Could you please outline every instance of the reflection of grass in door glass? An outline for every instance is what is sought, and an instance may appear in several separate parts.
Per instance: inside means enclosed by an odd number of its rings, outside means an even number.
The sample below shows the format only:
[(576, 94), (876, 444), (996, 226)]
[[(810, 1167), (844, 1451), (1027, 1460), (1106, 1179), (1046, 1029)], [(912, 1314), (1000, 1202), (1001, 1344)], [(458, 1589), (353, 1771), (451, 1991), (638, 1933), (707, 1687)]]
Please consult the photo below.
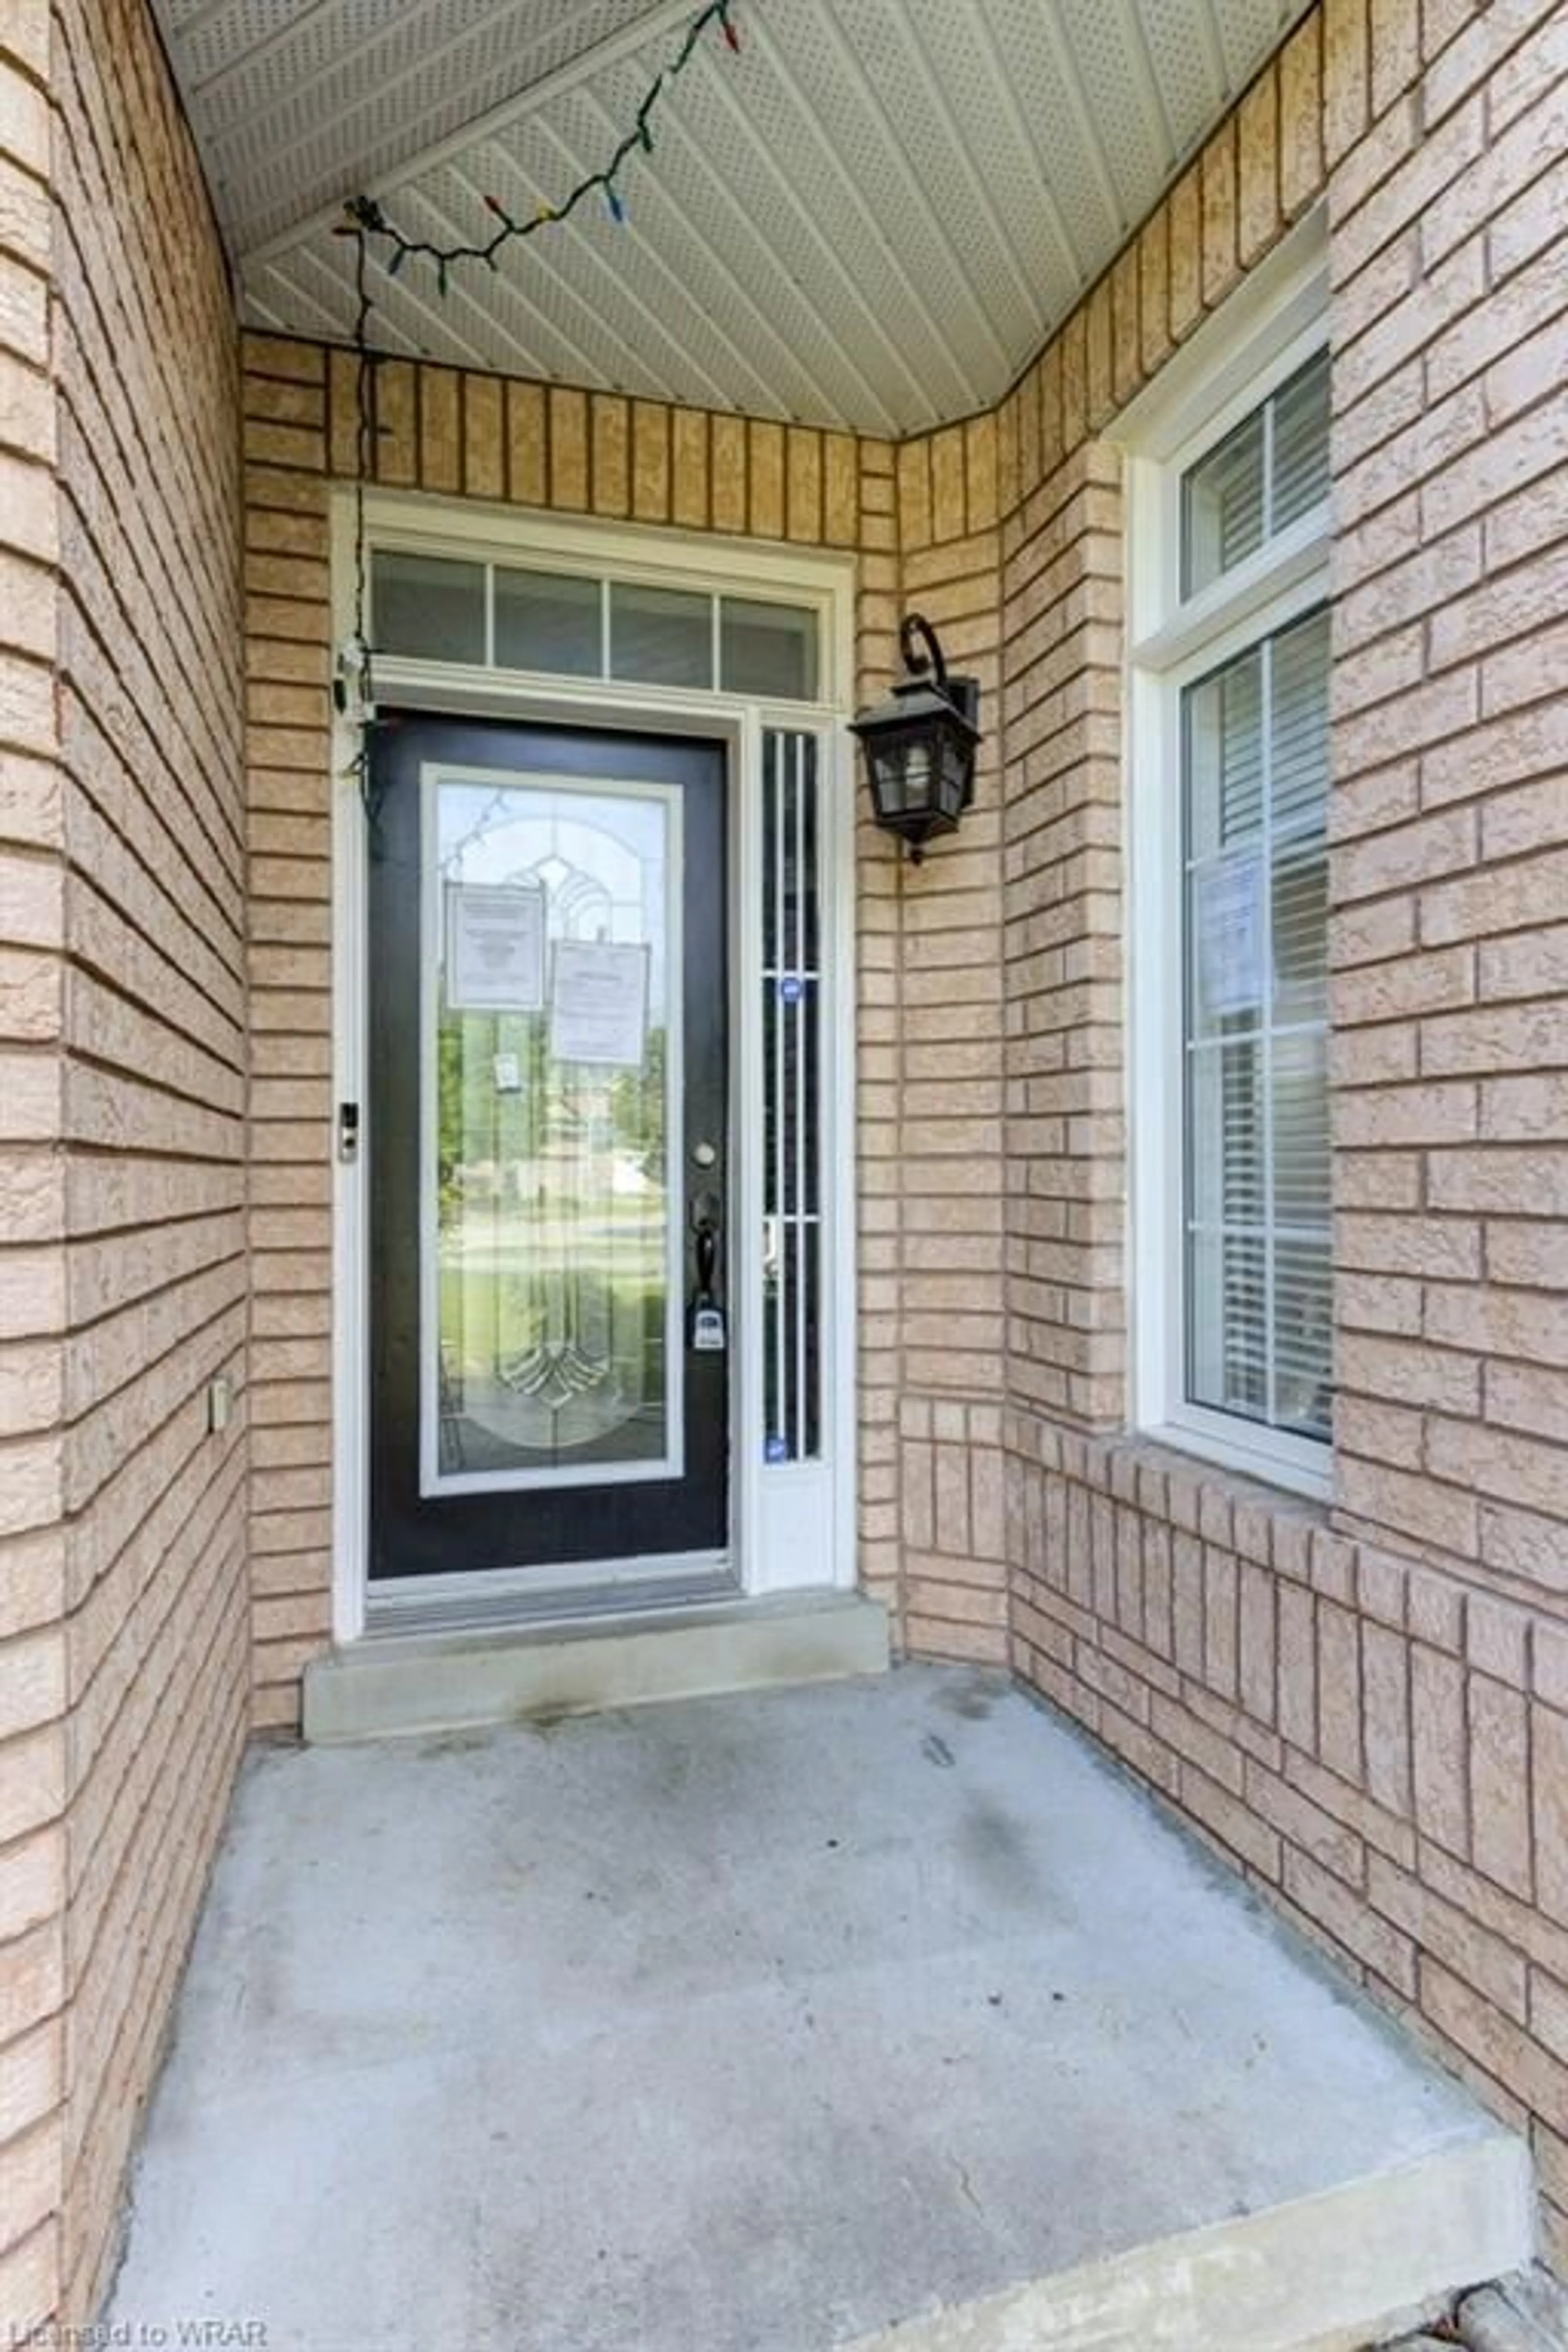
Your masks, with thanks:
[(441, 1360), (445, 1379), (479, 1392), (554, 1395), (552, 1362), (568, 1363), (574, 1393), (594, 1392), (612, 1417), (663, 1397), (668, 1210), (665, 1189), (665, 1033), (650, 1032), (640, 1070), (561, 1065), (551, 1059), (547, 1013), (444, 1013), (439, 1028), (437, 1118)]
[[(448, 1370), (474, 1376), (492, 1374), (497, 1361), (524, 1355), (544, 1336), (542, 1315), (520, 1285), (493, 1282), (489, 1274), (444, 1267), (440, 1283), (441, 1342)], [(617, 1332), (638, 1331), (643, 1335), (643, 1385), (658, 1394), (657, 1374), (663, 1362), (665, 1345), (664, 1315), (666, 1290), (661, 1277), (650, 1282), (617, 1278), (609, 1285), (611, 1322)]]
[[(547, 1100), (548, 1031), (543, 1014), (443, 1012), (438, 1033), (437, 1183), (440, 1221), (444, 1228), (458, 1219), (478, 1194), (498, 1192), (500, 1171), (534, 1155), (540, 1146), (539, 1117)], [(503, 1055), (516, 1061), (518, 1084), (515, 1090), (503, 1090), (497, 1085), (497, 1064)]]

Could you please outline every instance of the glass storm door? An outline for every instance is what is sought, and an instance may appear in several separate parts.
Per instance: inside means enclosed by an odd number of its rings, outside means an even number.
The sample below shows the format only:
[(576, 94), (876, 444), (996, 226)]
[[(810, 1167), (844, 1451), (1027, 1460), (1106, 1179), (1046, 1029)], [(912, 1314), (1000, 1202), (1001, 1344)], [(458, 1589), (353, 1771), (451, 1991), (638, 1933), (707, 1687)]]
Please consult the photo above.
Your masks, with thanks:
[(377, 752), (378, 826), (370, 866), (372, 1493), (372, 1577), (714, 1557), (727, 1549), (730, 1332), (724, 1276), (727, 1101), (724, 754), (711, 743), (410, 717), (390, 723)]

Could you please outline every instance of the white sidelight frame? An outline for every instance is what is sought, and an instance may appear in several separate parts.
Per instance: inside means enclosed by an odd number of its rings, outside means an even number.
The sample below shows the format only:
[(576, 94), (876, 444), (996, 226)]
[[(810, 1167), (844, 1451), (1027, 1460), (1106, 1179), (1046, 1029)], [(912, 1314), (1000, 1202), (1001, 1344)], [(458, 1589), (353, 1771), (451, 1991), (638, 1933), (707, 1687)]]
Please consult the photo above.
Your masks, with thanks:
[[(728, 1200), (731, 1315), (731, 1579), (747, 1598), (856, 1584), (855, 1097), (855, 770), (845, 722), (854, 710), (854, 557), (722, 541), (708, 536), (377, 490), (363, 500), (369, 545), (809, 605), (820, 615), (821, 673), (814, 703), (775, 702), (730, 694), (384, 656), (374, 666), (379, 700), (438, 715), (704, 737), (725, 747), (729, 783), (731, 1099)], [(770, 729), (817, 739), (823, 961), (819, 1112), (822, 1123), (821, 1451), (818, 1459), (784, 1465), (764, 1461), (761, 1306), (763, 1264), (761, 940), (763, 746)], [(340, 719), (332, 735), (332, 1087), (336, 1105), (362, 1107), (358, 1153), (333, 1159), (333, 1634), (342, 1643), (366, 1633), (369, 1600), (368, 1169), (373, 1143), (367, 1098), (367, 835), (354, 770), (358, 730)], [(608, 1611), (632, 1603), (639, 1563), (605, 1561), (602, 1574), (531, 1572), (481, 1570), (419, 1580), (419, 1602), (450, 1603), (454, 1618), (481, 1601), (536, 1620), (555, 1596), (578, 1615), (585, 1584)], [(348, 486), (333, 492), (331, 577), (334, 644), (343, 645), (354, 631), (356, 497)], [(645, 1564), (647, 1584), (660, 1581), (658, 1558)], [(377, 1626), (393, 1613), (378, 1594)]]
[(1319, 1498), (1331, 1491), (1331, 1446), (1189, 1402), (1185, 1393), (1184, 1157), (1180, 711), (1184, 687), (1328, 599), (1330, 515), (1327, 499), (1206, 587), (1184, 599), (1181, 589), (1181, 488), (1183, 474), (1329, 341), (1327, 221), (1321, 206), (1304, 219), (1110, 428), (1126, 452), (1127, 633), (1123, 837), (1128, 845), (1129, 885), (1124, 953), (1130, 1083), (1128, 1233), (1132, 1420), (1147, 1435), (1215, 1463)]

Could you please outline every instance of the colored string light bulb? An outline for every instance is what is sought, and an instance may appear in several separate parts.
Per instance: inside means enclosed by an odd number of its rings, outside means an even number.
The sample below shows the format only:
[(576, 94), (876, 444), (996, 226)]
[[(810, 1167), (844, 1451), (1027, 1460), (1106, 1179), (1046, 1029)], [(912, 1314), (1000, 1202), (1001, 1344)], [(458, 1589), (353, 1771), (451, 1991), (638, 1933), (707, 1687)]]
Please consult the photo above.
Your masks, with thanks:
[(368, 238), (385, 238), (390, 248), (385, 264), (389, 276), (396, 276), (412, 256), (432, 263), (440, 293), (449, 291), (451, 270), (459, 263), (482, 262), (494, 271), (498, 254), (511, 239), (526, 237), (546, 225), (563, 222), (597, 188), (604, 188), (609, 215), (617, 225), (626, 222), (626, 208), (614, 177), (637, 149), (650, 155), (655, 146), (650, 119), (665, 90), (683, 73), (710, 26), (719, 26), (731, 51), (739, 53), (741, 44), (730, 13), (736, 0), (709, 0), (689, 22), (679, 48), (648, 86), (629, 131), (603, 168), (582, 180), (558, 206), (542, 203), (531, 217), (518, 219), (494, 194), (485, 194), (481, 202), (500, 226), (486, 239), (440, 246), (429, 239), (408, 236), (387, 217), (377, 200), (363, 194), (349, 200), (336, 233), (359, 239), (362, 267)]

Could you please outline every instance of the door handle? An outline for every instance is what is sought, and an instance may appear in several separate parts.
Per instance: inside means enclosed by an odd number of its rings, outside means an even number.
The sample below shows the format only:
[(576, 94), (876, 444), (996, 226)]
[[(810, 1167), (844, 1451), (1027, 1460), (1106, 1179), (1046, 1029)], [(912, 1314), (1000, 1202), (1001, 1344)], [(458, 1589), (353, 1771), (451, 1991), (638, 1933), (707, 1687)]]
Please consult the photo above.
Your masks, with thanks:
[(714, 1192), (700, 1192), (692, 1202), (691, 1220), (693, 1233), (694, 1287), (688, 1318), (689, 1344), (698, 1352), (721, 1351), (726, 1346), (725, 1318), (715, 1297), (719, 1244), (720, 1199)]
[(714, 1189), (703, 1189), (693, 1195), (690, 1209), (696, 1281), (697, 1303), (712, 1305), (722, 1204), (720, 1194)]

